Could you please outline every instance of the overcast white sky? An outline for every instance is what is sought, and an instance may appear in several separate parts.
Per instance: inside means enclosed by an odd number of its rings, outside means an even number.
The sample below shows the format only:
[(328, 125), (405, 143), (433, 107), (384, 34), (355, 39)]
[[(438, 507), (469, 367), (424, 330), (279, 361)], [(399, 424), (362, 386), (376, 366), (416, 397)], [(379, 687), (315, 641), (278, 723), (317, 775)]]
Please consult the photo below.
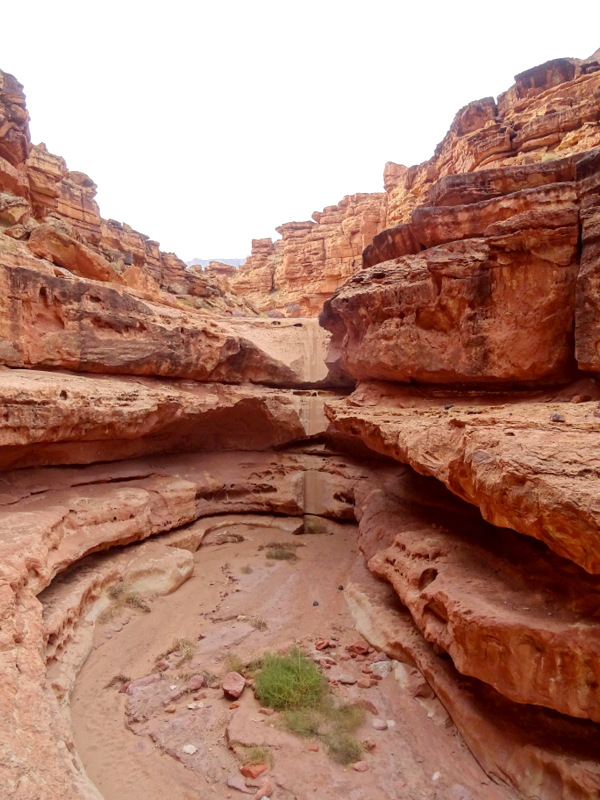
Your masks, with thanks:
[(44, 141), (51, 151), (63, 156), (71, 169), (87, 172), (99, 186), (98, 199), (103, 216), (127, 222), (184, 258), (243, 257), (250, 253), (251, 239), (277, 235), (274, 227), (286, 221), (308, 219), (313, 211), (338, 202), (346, 194), (382, 190), (382, 170), (387, 160), (410, 164), (427, 159), (462, 104), (508, 89), (514, 74), (549, 59), (562, 56), (587, 57), (600, 46), (600, 0), (580, 0), (571, 8), (544, 0), (523, 0), (505, 5), (468, 1), (304, 0), (185, 0), (102, 0), (29, 0), (2, 4), (0, 68), (15, 75), (26, 88), (33, 142)]

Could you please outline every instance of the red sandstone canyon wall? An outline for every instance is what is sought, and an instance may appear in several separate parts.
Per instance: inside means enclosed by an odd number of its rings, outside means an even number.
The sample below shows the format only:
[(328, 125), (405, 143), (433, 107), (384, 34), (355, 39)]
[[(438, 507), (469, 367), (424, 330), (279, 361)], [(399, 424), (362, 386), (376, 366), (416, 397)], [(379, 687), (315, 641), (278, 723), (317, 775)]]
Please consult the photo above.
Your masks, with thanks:
[[(411, 168), (387, 166), (385, 194), (351, 196), (308, 222), (282, 225), (280, 242), (255, 242), (252, 259), (234, 275), (220, 264), (196, 275), (142, 234), (99, 217), (92, 181), (29, 140), (23, 91), (13, 77), (0, 73), (0, 612), (0, 785), (10, 800), (99, 799), (77, 756), (67, 710), (77, 668), (68, 650), (84, 636), (94, 604), (105, 604), (118, 567), (87, 578), (62, 610), (50, 601), (58, 574), (77, 584), (77, 567), (85, 557), (173, 531), (178, 541), (153, 549), (153, 570), (164, 562), (180, 584), (190, 572), (191, 522), (220, 513), (259, 513), (357, 522), (360, 548), (377, 583), (345, 586), (358, 626), (369, 642), (412, 670), (415, 694), (438, 697), (454, 733), (507, 796), (536, 800), (591, 800), (600, 794), (600, 585), (598, 483), (600, 472), (599, 354), (600, 64), (596, 55), (584, 61), (562, 58), (523, 73), (497, 103), (490, 98), (462, 108), (430, 162)], [(233, 291), (247, 295), (259, 311), (314, 316), (325, 302), (320, 329), (314, 319), (258, 318)]]

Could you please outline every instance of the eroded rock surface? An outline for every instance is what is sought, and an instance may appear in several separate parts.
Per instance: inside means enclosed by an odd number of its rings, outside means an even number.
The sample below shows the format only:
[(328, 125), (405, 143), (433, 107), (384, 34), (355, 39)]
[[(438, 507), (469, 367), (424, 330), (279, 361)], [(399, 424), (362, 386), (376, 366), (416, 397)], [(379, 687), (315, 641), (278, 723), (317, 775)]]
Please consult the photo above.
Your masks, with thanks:
[(595, 451), (600, 442), (600, 422), (597, 401), (572, 402), (538, 401), (502, 403), (498, 397), (480, 396), (474, 401), (439, 392), (427, 403), (400, 387), (391, 391), (375, 386), (361, 388), (350, 402), (330, 403), (328, 412), (337, 430), (359, 437), (373, 450), (409, 464), (420, 473), (436, 477), (457, 495), (478, 506), (485, 519), (502, 529), (508, 527), (543, 541), (557, 553), (593, 573), (599, 573)]
[(248, 297), (259, 311), (275, 310), (286, 316), (316, 317), (325, 299), (360, 267), (362, 251), (385, 225), (385, 194), (359, 194), (345, 197), (338, 205), (326, 207), (322, 212), (314, 212), (311, 221), (286, 223), (276, 228), (282, 238), (274, 243), (271, 239), (253, 240), (252, 254), (231, 280), (232, 287), (239, 293)]

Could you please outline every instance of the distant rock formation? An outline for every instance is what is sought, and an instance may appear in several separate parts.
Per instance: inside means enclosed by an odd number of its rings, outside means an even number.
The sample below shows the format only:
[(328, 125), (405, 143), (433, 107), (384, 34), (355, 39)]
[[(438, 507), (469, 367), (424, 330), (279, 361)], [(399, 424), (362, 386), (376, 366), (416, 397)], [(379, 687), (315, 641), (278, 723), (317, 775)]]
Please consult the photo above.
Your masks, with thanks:
[(208, 275), (188, 270), (186, 264), (174, 254), (161, 251), (157, 243), (123, 223), (101, 217), (95, 198), (97, 188), (93, 180), (83, 173), (69, 170), (64, 159), (48, 152), (44, 144), (32, 145), (29, 138), (28, 119), (22, 88), (14, 77), (0, 71), (0, 223), (5, 251), (9, 246), (4, 236), (22, 243), (36, 256), (67, 270), (75, 268), (80, 276), (128, 286), (156, 299), (165, 293), (173, 303), (198, 309), (226, 312), (243, 309), (245, 313), (253, 313), (249, 305), (224, 291)]
[(282, 238), (274, 242), (270, 239), (252, 240), (252, 255), (239, 268), (231, 283), (235, 291), (248, 298), (260, 312), (276, 310), (287, 316), (317, 316), (325, 300), (360, 267), (362, 251), (385, 226), (385, 194), (359, 194), (345, 197), (338, 205), (326, 207), (322, 212), (313, 212), (312, 221), (287, 223), (276, 228)]
[(208, 259), (203, 259), (195, 258), (190, 261), (186, 262), (188, 267), (196, 267), (200, 266), (204, 269), (212, 263), (220, 263), (234, 267), (238, 267), (245, 263), (246, 259), (244, 258), (220, 258)]
[[(269, 238), (252, 242), (252, 255), (238, 271), (232, 286), (248, 296), (258, 310), (276, 309), (285, 315), (318, 315), (323, 301), (362, 267), (361, 250), (366, 247), (365, 266), (402, 253), (414, 253), (433, 243), (430, 237), (423, 243), (414, 238), (425, 221), (422, 210), (411, 216), (419, 206), (452, 206), (475, 202), (473, 193), (467, 197), (461, 187), (462, 177), (453, 182), (452, 177), (485, 171), (488, 180), (492, 169), (540, 164), (552, 168), (550, 162), (600, 146), (598, 121), (600, 82), (597, 53), (587, 59), (556, 59), (517, 75), (513, 86), (496, 100), (490, 97), (470, 103), (457, 113), (447, 135), (427, 162), (409, 168), (390, 162), (384, 168), (385, 193), (347, 197), (339, 204), (312, 216), (315, 222), (288, 223), (276, 229), (283, 238), (273, 243)], [(472, 179), (470, 184), (478, 186), (477, 201), (510, 194), (510, 176), (505, 187), (498, 185), (489, 189)], [(533, 169), (531, 181), (520, 184), (524, 189), (551, 182), (542, 168), (538, 184)], [(493, 179), (502, 183), (504, 174), (498, 171)], [(460, 238), (474, 235), (466, 229)], [(447, 221), (456, 227), (457, 218)], [(367, 247), (375, 240), (374, 251)], [(499, 211), (499, 219), (509, 212)]]

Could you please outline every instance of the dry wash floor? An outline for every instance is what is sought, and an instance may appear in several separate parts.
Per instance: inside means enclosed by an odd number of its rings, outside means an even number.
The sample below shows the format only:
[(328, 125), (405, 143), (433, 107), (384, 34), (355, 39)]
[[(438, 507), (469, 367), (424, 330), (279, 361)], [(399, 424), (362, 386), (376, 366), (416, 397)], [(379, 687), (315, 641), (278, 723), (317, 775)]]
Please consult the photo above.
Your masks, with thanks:
[[(278, 519), (267, 517), (262, 525), (233, 516), (217, 537), (208, 537), (195, 555), (195, 575), (173, 594), (150, 601), (150, 614), (124, 606), (113, 618), (97, 626), (93, 649), (78, 679), (72, 699), (72, 717), (78, 751), (92, 780), (107, 800), (203, 800), (252, 796), (271, 783), (274, 800), (338, 799), (343, 800), (507, 800), (509, 792), (490, 783), (472, 757), (437, 700), (414, 696), (427, 694), (414, 670), (400, 664), (370, 689), (348, 681), (365, 679), (365, 662), (350, 658), (345, 646), (360, 639), (343, 595), (350, 581), (375, 581), (365, 570), (356, 543), (356, 526), (327, 523), (323, 532), (299, 537), (278, 529)], [(247, 687), (235, 709), (219, 688), (204, 687), (198, 693), (177, 695), (192, 674), (223, 675), (236, 657), (244, 661), (296, 643), (313, 655), (327, 656), (334, 662), (326, 672), (338, 695), (348, 701), (366, 700), (369, 708), (357, 736), (365, 745), (365, 772), (334, 763), (322, 748), (315, 752), (310, 741), (284, 731), (278, 714), (264, 716), (251, 690)], [(107, 685), (116, 675), (134, 679), (154, 673), (156, 662), (178, 637), (195, 643), (191, 661), (165, 671), (162, 678), (132, 698)], [(268, 749), (273, 763), (268, 772), (245, 787), (239, 771), (252, 745)], [(296, 543), (297, 561), (267, 560), (265, 545), (274, 540)], [(329, 639), (332, 646), (323, 652), (315, 650), (316, 639)]]

